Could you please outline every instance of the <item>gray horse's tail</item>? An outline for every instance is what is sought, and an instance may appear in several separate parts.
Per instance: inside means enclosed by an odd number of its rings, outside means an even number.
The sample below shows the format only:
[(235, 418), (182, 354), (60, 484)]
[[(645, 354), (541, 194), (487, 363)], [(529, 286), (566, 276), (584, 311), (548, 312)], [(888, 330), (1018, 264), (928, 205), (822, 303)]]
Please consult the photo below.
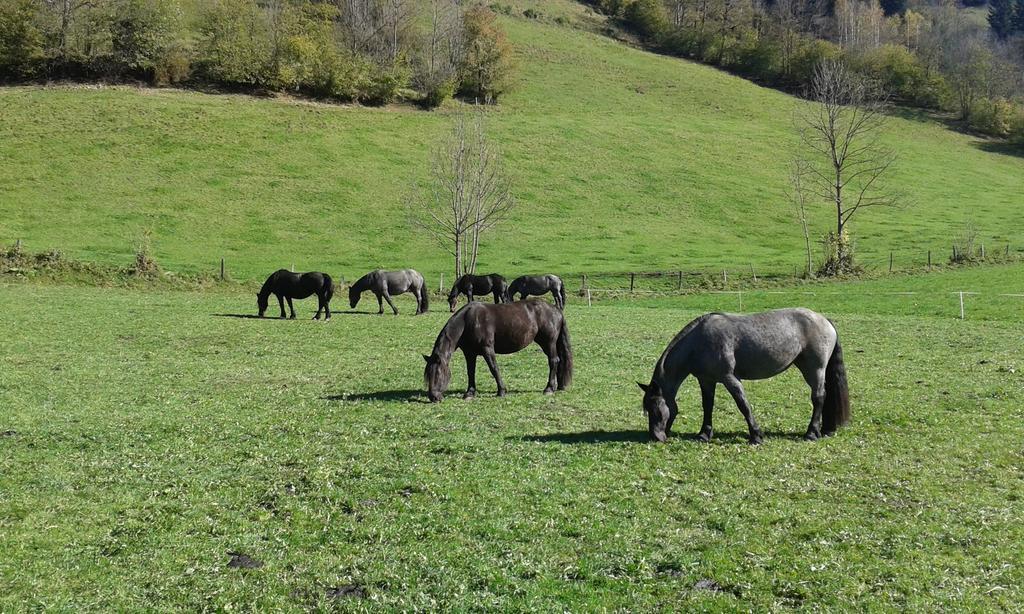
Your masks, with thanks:
[(573, 357), (569, 333), (564, 316), (561, 321), (559, 336), (556, 343), (557, 354), (559, 359), (557, 369), (558, 390), (563, 390), (569, 387), (572, 383), (573, 369)]
[(429, 295), (430, 291), (425, 280), (421, 280), (421, 284), (419, 293), (420, 295), (420, 313), (426, 313), (429, 309)]
[(560, 304), (564, 312), (566, 301), (566, 296), (565, 285), (560, 278), (558, 290), (560, 298)]
[(825, 379), (825, 395), (823, 410), (822, 433), (831, 434), (849, 421), (851, 412), (846, 372), (841, 345), (837, 336), (836, 343), (826, 368)]

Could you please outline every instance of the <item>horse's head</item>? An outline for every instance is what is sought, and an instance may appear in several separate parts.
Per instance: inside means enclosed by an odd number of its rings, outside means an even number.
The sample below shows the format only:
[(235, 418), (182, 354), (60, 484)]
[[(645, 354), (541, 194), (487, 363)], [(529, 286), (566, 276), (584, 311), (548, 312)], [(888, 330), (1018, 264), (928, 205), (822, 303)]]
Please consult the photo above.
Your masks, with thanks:
[(435, 353), (429, 356), (425, 355), (423, 357), (426, 363), (424, 374), (424, 378), (427, 389), (427, 395), (429, 400), (434, 403), (442, 402), (444, 393), (447, 389), (451, 378), (451, 372), (448, 364), (444, 361)]
[(450, 308), (450, 312), (454, 313), (458, 298), (458, 294), (453, 294), (448, 296), (448, 303)]
[(349, 296), (350, 306), (353, 310), (359, 302), (361, 296), (361, 292), (357, 290), (355, 286), (349, 287)]
[(257, 292), (257, 298), (258, 316), (263, 318), (267, 309), (268, 305), (269, 294), (265, 296)]
[(648, 385), (637, 382), (639, 387), (644, 391), (643, 408), (648, 417), (649, 425), (649, 434), (652, 440), (664, 443), (667, 439), (667, 426), (670, 414), (669, 408), (659, 384), (653, 381)]

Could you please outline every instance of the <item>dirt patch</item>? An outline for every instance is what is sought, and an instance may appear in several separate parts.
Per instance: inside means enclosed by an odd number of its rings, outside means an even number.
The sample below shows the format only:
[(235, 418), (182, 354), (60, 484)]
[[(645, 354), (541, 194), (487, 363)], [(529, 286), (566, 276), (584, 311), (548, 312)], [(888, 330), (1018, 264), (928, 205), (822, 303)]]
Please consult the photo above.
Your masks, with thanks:
[(694, 590), (718, 593), (726, 593), (729, 592), (715, 581), (710, 579), (705, 578), (697, 581), (694, 586)]
[(13, 430), (5, 430), (7, 431), (0, 432), (0, 437), (12, 437), (16, 435), (17, 435), (17, 431)]
[(228, 555), (231, 557), (228, 563), (229, 568), (255, 569), (260, 568), (265, 564), (261, 561), (257, 560), (245, 554), (237, 552), (228, 552)]

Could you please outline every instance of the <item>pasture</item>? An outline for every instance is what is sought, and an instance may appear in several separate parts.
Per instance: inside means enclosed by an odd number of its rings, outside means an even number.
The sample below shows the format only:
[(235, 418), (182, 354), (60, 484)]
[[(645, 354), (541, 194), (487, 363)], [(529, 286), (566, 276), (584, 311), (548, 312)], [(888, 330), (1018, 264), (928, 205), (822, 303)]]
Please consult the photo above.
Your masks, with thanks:
[[(368, 108), (326, 105), (297, 100), (116, 87), (0, 88), (0, 243), (22, 239), (32, 252), (59, 248), (76, 259), (124, 265), (141, 233), (151, 229), (155, 259), (168, 270), (187, 273), (214, 272), (223, 256), (235, 279), (253, 279), (277, 267), (357, 271), (413, 265), (432, 280), (451, 267), (430, 238), (409, 228), (404, 202), (430, 171), (430, 152), (449, 129), (453, 105), (429, 114), (410, 107)], [(803, 239), (793, 206), (786, 197), (789, 168), (797, 139), (792, 120), (797, 99), (702, 65), (646, 53), (591, 32), (586, 8), (567, 0), (518, 0), (515, 7), (539, 10), (545, 18), (501, 17), (516, 51), (520, 78), (514, 90), (488, 111), (488, 131), (505, 156), (519, 208), (484, 240), (479, 272), (503, 271), (571, 273), (757, 266), (758, 274), (795, 272), (801, 266)], [(906, 193), (902, 208), (858, 214), (851, 226), (863, 262), (878, 266), (895, 250), (899, 259), (920, 261), (930, 248), (942, 259), (966, 222), (972, 221), (988, 248), (1021, 250), (1020, 194), (1024, 191), (1024, 159), (995, 143), (952, 131), (940, 121), (915, 111), (897, 110), (884, 139), (900, 152), (892, 184)], [(812, 212), (812, 234), (817, 239), (831, 227), (833, 214), (822, 206)], [(575, 28), (551, 22), (564, 16)]]
[[(498, 358), (511, 395), (497, 400), (490, 375), (478, 374), (479, 397), (428, 405), (422, 391), (423, 358), (448, 315), (442, 301), (418, 318), (408, 294), (397, 299), (400, 317), (351, 313), (340, 303), (330, 324), (310, 321), (316, 301), (302, 301), (298, 321), (231, 317), (256, 313), (252, 292), (131, 290), (19, 283), (0, 286), (0, 528), (0, 610), (42, 608), (99, 610), (254, 608), (596, 610), (823, 608), (996, 610), (1015, 608), (1023, 597), (1024, 471), (1022, 300), (990, 303), (985, 315), (960, 321), (907, 298), (890, 312), (851, 290), (859, 284), (814, 285), (822, 294), (764, 299), (821, 309), (837, 322), (850, 376), (854, 420), (836, 436), (810, 445), (801, 440), (810, 412), (806, 388), (796, 371), (746, 387), (767, 438), (762, 446), (749, 446), (743, 421), (726, 394), (718, 393), (715, 440), (703, 446), (692, 439), (700, 423), (699, 389), (691, 380), (681, 389), (676, 433), (666, 445), (649, 445), (636, 380), (645, 381), (664, 344), (701, 309), (735, 309), (733, 294), (601, 302), (589, 309), (572, 296), (566, 311), (577, 361), (574, 387), (551, 398), (540, 394), (548, 369), (539, 349)], [(876, 281), (873, 292), (960, 286), (962, 274), (995, 286), (1014, 285), (1024, 272), (1020, 265)], [(454, 360), (452, 394), (466, 385), (462, 357)], [(231, 552), (244, 554), (262, 566), (233, 568)]]

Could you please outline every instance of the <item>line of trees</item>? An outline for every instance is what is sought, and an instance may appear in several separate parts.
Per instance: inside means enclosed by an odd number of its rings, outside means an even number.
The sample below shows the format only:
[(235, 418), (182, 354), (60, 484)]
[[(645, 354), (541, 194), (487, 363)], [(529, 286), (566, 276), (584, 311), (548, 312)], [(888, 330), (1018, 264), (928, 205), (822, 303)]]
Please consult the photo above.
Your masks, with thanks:
[(330, 99), (382, 105), (406, 94), (431, 108), (456, 93), (472, 99), (494, 101), (508, 88), (513, 71), (512, 48), (493, 12), (483, 6), (463, 6), (456, 0), (116, 0), (3, 0), (0, 4), (0, 81), (11, 82), (58, 79), (144, 80), (156, 84), (214, 85), (234, 88), (293, 92)]
[[(1024, 37), (1009, 33), (1003, 41), (986, 27), (969, 19), (953, 0), (938, 0), (937, 4), (915, 3), (911, 9), (906, 0), (763, 0), (589, 0), (600, 10), (614, 17), (658, 51), (716, 65), (768, 85), (792, 91), (806, 92), (813, 80), (815, 67), (823, 61), (840, 60), (890, 92), (895, 102), (909, 106), (953, 112), (970, 129), (994, 136), (1024, 141)], [(1024, 0), (992, 0), (1020, 5)]]

